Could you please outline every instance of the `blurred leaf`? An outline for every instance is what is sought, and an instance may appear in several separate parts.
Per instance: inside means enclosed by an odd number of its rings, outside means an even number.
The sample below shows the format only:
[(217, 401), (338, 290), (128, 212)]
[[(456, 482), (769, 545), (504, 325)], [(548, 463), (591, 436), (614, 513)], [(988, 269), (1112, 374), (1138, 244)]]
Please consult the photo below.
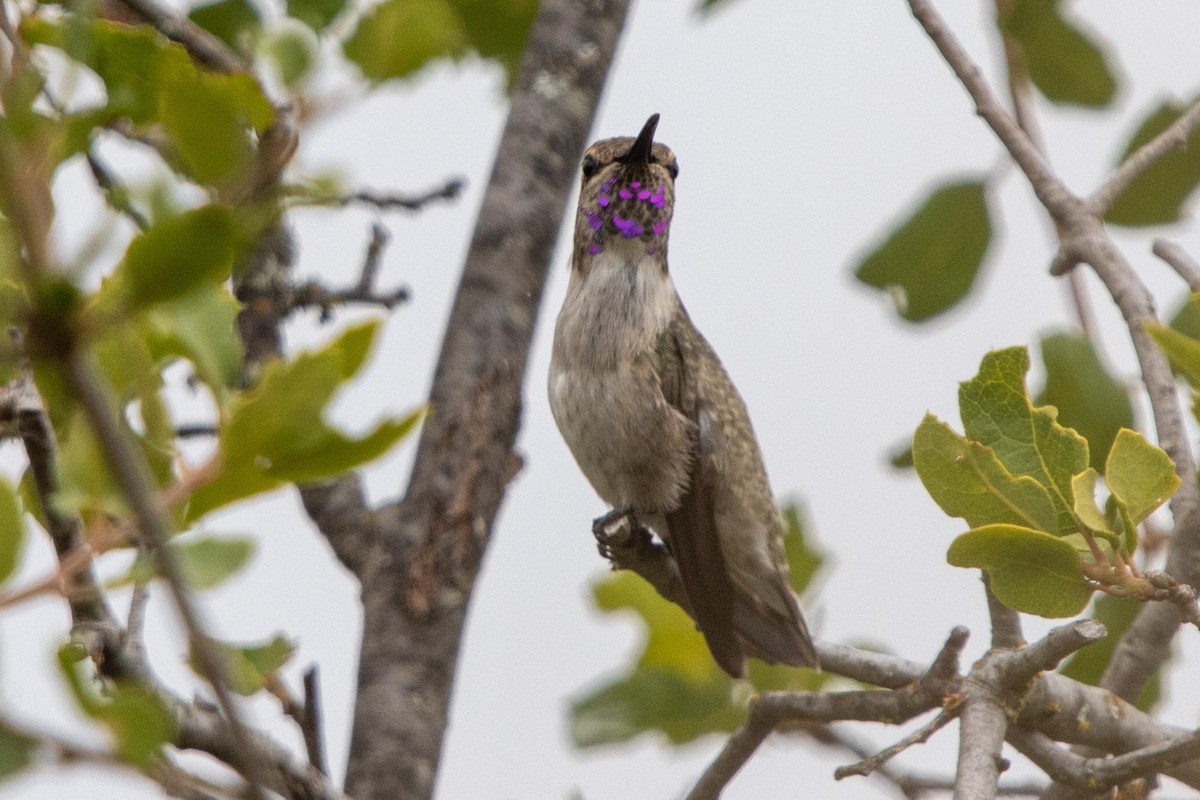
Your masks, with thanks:
[(947, 561), (954, 566), (982, 568), (988, 573), (995, 596), (1007, 606), (1018, 611), (1051, 618), (1072, 616), (1083, 610), (1092, 594), (1092, 589), (1083, 577), (1078, 556), (1071, 544), (1058, 537), (1039, 531), (1012, 525), (987, 525), (964, 533), (955, 539), (947, 554)]
[[(1108, 222), (1127, 226), (1145, 226), (1171, 223), (1182, 219), (1182, 206), (1200, 181), (1200, 128), (1191, 132), (1185, 144), (1166, 153), (1132, 181), (1116, 199), (1104, 217)], [(1142, 122), (1118, 159), (1118, 164), (1175, 122), (1190, 105), (1166, 100), (1150, 113)]]
[(346, 0), (286, 0), (286, 7), (288, 15), (300, 21), (313, 30), (318, 32), (323, 31), (346, 6)]
[(248, 61), (252, 60), (256, 45), (263, 28), (263, 21), (256, 7), (248, 0), (217, 0), (219, 1), (194, 8), (187, 14), (190, 20), (211, 33)]
[(377, 458), (415, 427), (422, 414), (419, 410), (402, 419), (387, 419), (361, 439), (353, 439), (328, 426), (322, 416), (336, 389), (360, 370), (378, 327), (377, 322), (350, 328), (323, 350), (302, 354), (289, 362), (274, 362), (265, 369), (257, 385), (239, 397), (232, 406), (220, 437), (222, 470), (216, 479), (197, 490), (192, 496), (187, 519), (194, 520), (213, 509), (286, 483), (311, 481), (343, 472)]
[[(202, 591), (219, 586), (242, 569), (254, 554), (256, 542), (248, 537), (234, 537), (196, 536), (170, 542), (167, 546), (173, 550), (188, 587)], [(146, 583), (158, 577), (156, 560), (151, 553), (140, 553), (138, 558), (124, 576), (108, 584), (109, 589), (134, 583)]]
[(511, 84), (538, 6), (537, 0), (385, 0), (365, 15), (344, 47), (347, 58), (358, 65), (366, 78), (374, 82), (410, 76), (434, 59), (446, 57), (457, 59), (472, 51), (484, 58), (496, 60), (506, 68)]
[(813, 578), (821, 569), (825, 560), (824, 554), (810, 544), (805, 534), (806, 525), (801, 508), (796, 502), (784, 503), (781, 509), (785, 552), (790, 569), (792, 586), (801, 595), (809, 586)]
[(1127, 392), (1106, 370), (1086, 337), (1070, 333), (1058, 333), (1043, 338), (1041, 342), (1042, 356), (1046, 371), (1046, 384), (1036, 403), (1057, 407), (1059, 424), (1075, 430), (1088, 440), (1090, 465), (1099, 470), (1104, 469), (1104, 461), (1118, 430), (1134, 426), (1133, 408)]
[(59, 650), (58, 658), (60, 669), (81, 709), (89, 716), (102, 722), (108, 726), (115, 739), (118, 753), (124, 760), (143, 768), (151, 766), (160, 756), (162, 745), (172, 740), (175, 734), (175, 721), (173, 715), (160, 698), (138, 685), (119, 682), (104, 684), (104, 693), (96, 691), (99, 684), (86, 653), (80, 653), (75, 645), (65, 645)]
[(385, 0), (365, 14), (344, 46), (345, 56), (358, 66), (367, 79), (373, 82), (406, 77), (416, 72), (433, 59), (446, 56), (459, 57), (465, 52), (467, 44), (458, 13), (448, 0)]
[(11, 729), (6, 726), (0, 725), (0, 781), (11, 777), (19, 773), (32, 764), (37, 748), (37, 740)]
[(112, 475), (91, 429), (83, 413), (78, 411), (72, 415), (65, 434), (61, 437), (58, 463), (60, 489), (53, 497), (53, 502), (61, 513), (72, 514), (87, 510), (121, 517), (128, 513), (128, 508), (120, 487)]
[(114, 284), (125, 292), (129, 303), (138, 308), (177, 298), (205, 284), (217, 284), (228, 278), (233, 262), (237, 228), (232, 212), (225, 207), (210, 205), (161, 221), (132, 240), (114, 277)]
[(665, 600), (648, 583), (632, 572), (624, 571), (615, 573), (593, 587), (596, 605), (601, 611), (610, 612), (625, 609), (634, 611), (645, 624), (647, 635), (646, 642), (637, 664), (639, 668), (655, 667), (668, 670), (686, 682), (699, 686), (710, 683), (719, 672), (709, 653), (704, 640), (692, 619), (678, 606)]
[[(244, 696), (252, 695), (262, 689), (267, 678), (272, 675), (294, 655), (296, 645), (280, 634), (270, 640), (256, 644), (235, 644), (213, 641), (219, 652), (225, 658), (231, 690)], [(199, 672), (194, 653), (188, 658), (193, 670)]]
[[(0, 479), (0, 583), (4, 582), (16, 571), (23, 548), (25, 531), (18, 495), (8, 481)], [(0, 775), (4, 774), (0, 768)]]
[(1013, 476), (991, 448), (963, 438), (943, 422), (927, 414), (916, 431), (913, 442), (913, 460), (917, 473), (929, 494), (947, 515), (964, 519), (972, 528), (994, 523), (1010, 523), (1054, 533), (1060, 529), (1057, 509), (1046, 488), (1031, 476)]
[(967, 181), (940, 185), (913, 214), (892, 231), (881, 245), (863, 259), (856, 269), (856, 277), (865, 284), (901, 295), (898, 312), (909, 321), (922, 321), (944, 312), (961, 300), (969, 291), (981, 266), (990, 241), (992, 228), (986, 203), (985, 183), (981, 181)]
[(463, 30), (470, 47), (483, 57), (496, 60), (506, 69), (510, 86), (514, 84), (517, 70), (531, 27), (539, 6), (538, 0), (448, 0), (460, 16)]
[(1074, 431), (1057, 423), (1057, 411), (1052, 407), (1034, 408), (1023, 381), (1030, 365), (1029, 352), (1022, 346), (988, 352), (984, 357), (977, 376), (959, 385), (959, 404), (966, 437), (994, 450), (1001, 463), (1015, 476), (1030, 476), (1047, 489), (1058, 513), (1059, 533), (1073, 533), (1075, 529), (1071, 483), (1074, 476), (1088, 467), (1089, 459), (1087, 440)]
[(1127, 429), (1122, 429), (1117, 436), (1108, 457), (1106, 468), (1106, 482), (1111, 493), (1126, 509), (1134, 525), (1139, 524), (1173, 495), (1181, 482), (1170, 458), (1163, 450), (1147, 441), (1140, 433)]
[(215, 182), (246, 165), (253, 151), (252, 131), (262, 132), (273, 120), (274, 111), (253, 77), (247, 74), (215, 74), (198, 71), (182, 47), (166, 39), (148, 26), (134, 26), (69, 14), (59, 24), (31, 17), (23, 27), (30, 41), (63, 49), (69, 56), (92, 69), (106, 85), (107, 103), (102, 109), (90, 109), (91, 115), (80, 120), (89, 127), (127, 117), (136, 127), (160, 121), (170, 135), (189, 174), (201, 182)]
[(158, 305), (148, 311), (142, 319), (141, 334), (154, 358), (161, 364), (172, 358), (185, 358), (190, 361), (198, 378), (210, 388), (219, 407), (224, 408), (230, 400), (232, 390), (237, 386), (242, 360), (242, 346), (235, 327), (238, 303), (224, 286), (208, 285)]
[(1193, 339), (1200, 339), (1200, 292), (1189, 293), (1169, 322), (1169, 327)]
[(180, 564), (189, 585), (195, 589), (204, 590), (217, 586), (241, 570), (249, 561), (255, 550), (254, 540), (247, 537), (222, 537), (205, 536), (186, 540), (175, 545), (180, 558)]
[(111, 695), (110, 703), (101, 716), (111, 729), (117, 741), (118, 752), (123, 759), (141, 767), (149, 767), (159, 760), (162, 746), (174, 738), (175, 722), (170, 711), (157, 696), (137, 685), (118, 685)]
[(319, 55), (319, 44), (314, 34), (309, 30), (298, 25), (282, 25), (274, 31), (265, 43), (264, 51), (274, 63), (283, 84), (294, 91), (304, 85), (311, 76), (316, 65)]
[[(1110, 661), (1116, 646), (1144, 603), (1138, 599), (1117, 597), (1104, 593), (1097, 593), (1091, 615), (1095, 619), (1105, 625), (1109, 633), (1105, 639), (1087, 646), (1073, 654), (1059, 669), (1062, 674), (1088, 685), (1098, 685)], [(1161, 698), (1161, 677), (1167, 665), (1165, 661), (1146, 683), (1135, 705), (1144, 712), (1151, 713)]]
[(1153, 323), (1147, 323), (1143, 326), (1167, 356), (1174, 367), (1180, 371), (1194, 389), (1200, 389), (1200, 339), (1192, 338), (1172, 328)]
[(60, 25), (32, 16), (23, 20), (22, 29), (29, 41), (63, 49), (68, 55), (92, 69), (105, 84), (107, 95), (106, 111), (112, 118), (127, 117), (136, 125), (150, 122), (157, 118), (158, 99), (164, 74), (169, 70), (191, 70), (190, 60), (182, 47), (172, 44), (149, 26), (133, 26), (68, 14)]
[(1106, 60), (1104, 50), (1082, 32), (1070, 24), (1060, 13), (1062, 5), (1058, 0), (1014, 0), (1008, 12), (1001, 16), (1001, 29), (1020, 43), (1030, 80), (1050, 102), (1097, 108), (1109, 106), (1116, 92), (1116, 81)]
[(903, 442), (895, 446), (887, 457), (888, 462), (891, 467), (899, 471), (905, 471), (914, 468), (914, 456), (911, 441)]
[(701, 685), (688, 682), (672, 670), (661, 668), (645, 668), (610, 683), (571, 703), (570, 711), (572, 740), (576, 747), (583, 748), (628, 741), (642, 733), (661, 732), (674, 744), (690, 742), (708, 733), (732, 731), (745, 720), (745, 711), (731, 705), (729, 679), (722, 674)]
[(202, 183), (213, 183), (245, 170), (253, 158), (254, 148), (250, 129), (262, 132), (273, 120), (273, 111), (252, 76), (244, 73), (217, 75), (197, 72), (189, 66), (188, 70), (172, 71), (164, 83), (160, 103), (160, 113), (163, 124), (177, 146), (190, 174)]

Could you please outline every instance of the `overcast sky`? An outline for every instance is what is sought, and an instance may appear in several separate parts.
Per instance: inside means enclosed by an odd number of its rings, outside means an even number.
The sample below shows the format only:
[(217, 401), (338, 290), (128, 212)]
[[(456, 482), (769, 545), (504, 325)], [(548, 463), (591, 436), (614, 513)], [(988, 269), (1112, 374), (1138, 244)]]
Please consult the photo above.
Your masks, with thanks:
[[(830, 565), (806, 613), (820, 638), (881, 644), (911, 659), (931, 659), (954, 624), (971, 627), (970, 660), (987, 646), (986, 613), (976, 572), (945, 566), (945, 548), (964, 525), (941, 514), (913, 476), (893, 473), (884, 459), (929, 410), (957, 425), (956, 384), (973, 375), (985, 350), (1037, 341), (1041, 334), (1070, 325), (1063, 284), (1047, 276), (1051, 235), (1018, 173), (1001, 168), (1000, 149), (901, 0), (732, 0), (705, 20), (693, 13), (690, 0), (645, 0), (634, 6), (593, 136), (634, 135), (650, 112), (662, 113), (657, 137), (675, 150), (681, 165), (670, 267), (692, 318), (718, 351), (748, 403), (778, 497), (801, 499)], [(721, 746), (717, 737), (675, 751), (651, 739), (587, 754), (573, 750), (566, 736), (566, 701), (616, 674), (637, 650), (639, 629), (630, 618), (600, 617), (589, 604), (589, 584), (605, 573), (588, 526), (605, 509), (579, 473), (551, 421), (544, 390), (553, 318), (565, 292), (569, 242), (561, 237), (534, 344), (519, 448), (527, 461), (504, 505), (473, 602), (437, 793), (439, 800), (535, 800), (563, 798), (576, 788), (589, 800), (679, 797)], [(497, 68), (470, 62), (431, 68), (412, 83), (383, 89), (308, 133), (296, 163), (301, 172), (339, 171), (352, 186), (417, 190), (461, 173), (470, 187), (457, 205), (384, 220), (394, 234), (380, 282), (411, 284), (415, 299), (391, 317), (364, 379), (338, 400), (336, 419), (353, 430), (421, 403), (506, 110)], [(334, 561), (288, 489), (213, 516), (208, 531), (257, 534), (261, 548), (250, 570), (204, 598), (212, 630), (224, 638), (252, 640), (283, 630), (301, 643), (288, 676), (315, 662), (321, 666), (330, 760), (341, 779), (349, 738), (360, 612), (354, 583)], [(1123, 79), (1116, 111), (1098, 114), (1039, 105), (1052, 162), (1073, 189), (1088, 191), (1102, 178), (1140, 117), (1162, 97), (1191, 98), (1200, 84), (1195, 42), (1200, 6), (1191, 2), (1094, 0), (1078, 6), (1097, 36), (1109, 41)], [(994, 174), (1000, 233), (971, 300), (935, 323), (917, 327), (898, 322), (883, 296), (856, 285), (849, 274), (856, 257), (942, 177)], [(43, 599), (0, 615), (2, 699), (18, 715), (74, 735), (72, 702), (50, 664), (67, 619), (62, 602)], [(728, 800), (794, 797), (859, 798), (895, 796), (870, 780), (831, 781), (832, 767), (852, 759), (774, 738), (729, 787)], [(302, 275), (353, 281), (373, 214), (352, 210), (295, 213)], [(81, 769), (19, 778), (0, 789), (0, 798), (158, 797), (152, 784), (120, 774)], [(962, 41), (994, 80), (999, 57), (986, 3), (938, 2)], [(183, 643), (160, 590), (147, 627), (156, 670), (175, 687), (197, 686), (179, 657)], [(1165, 309), (1173, 310), (1184, 289), (1150, 254), (1148, 233), (1118, 239)], [(1135, 376), (1128, 340), (1096, 280), (1088, 282), (1110, 363), (1121, 376)], [(412, 449), (404, 446), (367, 471), (373, 500), (393, 498), (406, 481)], [(94, 207), (77, 199), (82, 171), (68, 170), (59, 186), (60, 236), (69, 243)], [(1166, 718), (1189, 727), (1197, 723), (1200, 690), (1174, 678)], [(901, 763), (950, 772), (956, 727)], [(309, 318), (288, 327), (290, 347), (312, 346), (335, 333)], [(42, 575), (51, 563), (48, 544), (35, 537), (19, 580)], [(895, 730), (855, 725), (852, 732), (882, 746), (900, 736)], [(1166, 232), (1197, 254), (1200, 234), (1185, 224)], [(1184, 631), (1183, 652), (1200, 659), (1196, 631)], [(257, 722), (279, 717), (271, 703), (254, 701)], [(0, 453), (11, 475), (20, 456), (10, 443)], [(1027, 619), (1027, 637), (1050, 625)], [(338, 324), (370, 315), (339, 313)], [(298, 741), (282, 721), (277, 735)]]

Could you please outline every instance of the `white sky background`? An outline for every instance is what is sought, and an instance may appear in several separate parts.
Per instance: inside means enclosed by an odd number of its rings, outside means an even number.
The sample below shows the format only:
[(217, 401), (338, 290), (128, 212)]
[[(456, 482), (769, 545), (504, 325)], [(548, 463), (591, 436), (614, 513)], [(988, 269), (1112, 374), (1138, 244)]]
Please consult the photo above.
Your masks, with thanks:
[[(955, 623), (972, 628), (967, 663), (987, 646), (986, 608), (976, 573), (945, 565), (945, 548), (964, 525), (941, 514), (913, 476), (893, 473), (884, 459), (929, 410), (957, 425), (956, 390), (989, 348), (1036, 343), (1040, 333), (1070, 324), (1064, 284), (1047, 276), (1051, 236), (1026, 184), (1011, 168), (996, 185), (999, 234), (971, 300), (944, 318), (920, 327), (899, 323), (883, 296), (856, 285), (849, 274), (856, 257), (941, 178), (995, 171), (1001, 150), (901, 0), (734, 0), (704, 21), (692, 12), (693, 0), (642, 0), (629, 21), (593, 137), (635, 134), (650, 112), (662, 112), (659, 137), (674, 148), (682, 164), (670, 257), (676, 284), (694, 319), (721, 355), (748, 403), (778, 496), (801, 498), (830, 565), (807, 615), (822, 639), (879, 642), (911, 659), (931, 659)], [(717, 736), (678, 750), (651, 740), (579, 754), (565, 736), (567, 700), (616, 675), (640, 646), (634, 620), (595, 614), (587, 586), (605, 571), (588, 528), (604, 509), (579, 473), (551, 421), (544, 390), (553, 318), (565, 292), (569, 241), (560, 238), (533, 349), (519, 449), (527, 461), (505, 502), (473, 601), (438, 787), (439, 800), (565, 798), (576, 788), (589, 800), (680, 797), (723, 743)], [(364, 378), (338, 400), (335, 418), (355, 431), (422, 402), (506, 110), (498, 69), (471, 62), (431, 68), (412, 84), (390, 86), (308, 132), (296, 169), (341, 171), (349, 185), (419, 191), (457, 173), (469, 178), (467, 194), (456, 205), (384, 220), (395, 236), (384, 262), (380, 286), (410, 283), (415, 299), (392, 315)], [(290, 488), (213, 517), (209, 532), (256, 533), (261, 548), (250, 570), (202, 599), (215, 634), (250, 641), (284, 630), (301, 643), (287, 676), (319, 663), (330, 760), (340, 781), (348, 747), (360, 619), (357, 588), (313, 529)], [(1073, 188), (1087, 192), (1103, 177), (1137, 121), (1164, 95), (1189, 98), (1200, 84), (1195, 42), (1200, 6), (1189, 2), (1095, 0), (1076, 4), (1095, 33), (1108, 40), (1123, 78), (1115, 114), (1039, 108), (1054, 165)], [(0, 694), (13, 715), (75, 737), (79, 726), (51, 655), (67, 625), (64, 603), (46, 598), (0, 615)], [(728, 800), (803, 796), (829, 798), (893, 797), (895, 792), (874, 780), (831, 781), (832, 768), (853, 758), (775, 737), (732, 783)], [(300, 274), (350, 284), (358, 273), (371, 211), (296, 212)], [(153, 785), (123, 772), (49, 768), (0, 786), (0, 798), (148, 798), (162, 796)], [(155, 670), (185, 694), (198, 684), (181, 662), (182, 641), (163, 590), (154, 593), (147, 633)], [(986, 3), (937, 3), (969, 50), (995, 82), (1000, 59)], [(1168, 312), (1183, 294), (1183, 284), (1149, 254), (1150, 235), (1139, 233), (1118, 240)], [(69, 168), (58, 186), (61, 241), (78, 242), (96, 208), (78, 197), (85, 173)], [(1097, 281), (1087, 278), (1110, 361), (1123, 377), (1136, 375), (1127, 337)], [(411, 445), (374, 464), (366, 475), (373, 500), (393, 498), (407, 481)], [(1200, 691), (1178, 676), (1169, 683), (1168, 721), (1194, 727)], [(899, 763), (951, 773), (956, 727)], [(325, 341), (335, 332), (308, 315), (287, 328), (292, 349)], [(42, 576), (52, 563), (49, 543), (34, 535), (18, 581)], [(299, 740), (271, 702), (255, 700), (249, 710), (286, 740)], [(852, 725), (853, 734), (884, 746), (902, 734), (878, 726)], [(1166, 233), (1200, 254), (1200, 234), (1186, 224)], [(1185, 655), (1200, 659), (1196, 630), (1181, 635)], [(7, 473), (20, 468), (19, 449), (0, 447)], [(1046, 631), (1051, 623), (1026, 619), (1027, 637)], [(338, 313), (338, 324), (375, 312)]]

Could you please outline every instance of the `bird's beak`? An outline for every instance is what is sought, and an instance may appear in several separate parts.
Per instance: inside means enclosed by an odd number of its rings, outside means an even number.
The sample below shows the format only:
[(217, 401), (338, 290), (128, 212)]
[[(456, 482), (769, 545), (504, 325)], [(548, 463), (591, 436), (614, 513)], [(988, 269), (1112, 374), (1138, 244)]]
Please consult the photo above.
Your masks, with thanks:
[(649, 164), (655, 131), (661, 115), (655, 113), (650, 116), (644, 125), (627, 154), (619, 160), (626, 164)]

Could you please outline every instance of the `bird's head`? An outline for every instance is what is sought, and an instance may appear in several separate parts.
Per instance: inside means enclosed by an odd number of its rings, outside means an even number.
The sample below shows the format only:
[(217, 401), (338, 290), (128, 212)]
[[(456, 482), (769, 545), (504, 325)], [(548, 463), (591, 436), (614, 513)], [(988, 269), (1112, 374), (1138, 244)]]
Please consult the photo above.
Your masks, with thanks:
[(667, 146), (652, 140), (660, 117), (656, 112), (647, 120), (637, 137), (619, 137), (601, 140), (591, 145), (586, 151), (581, 164), (582, 184), (576, 226), (576, 256), (598, 255), (609, 247), (643, 247), (646, 254), (665, 256), (668, 232), (674, 205), (674, 184), (678, 171), (676, 157)]

